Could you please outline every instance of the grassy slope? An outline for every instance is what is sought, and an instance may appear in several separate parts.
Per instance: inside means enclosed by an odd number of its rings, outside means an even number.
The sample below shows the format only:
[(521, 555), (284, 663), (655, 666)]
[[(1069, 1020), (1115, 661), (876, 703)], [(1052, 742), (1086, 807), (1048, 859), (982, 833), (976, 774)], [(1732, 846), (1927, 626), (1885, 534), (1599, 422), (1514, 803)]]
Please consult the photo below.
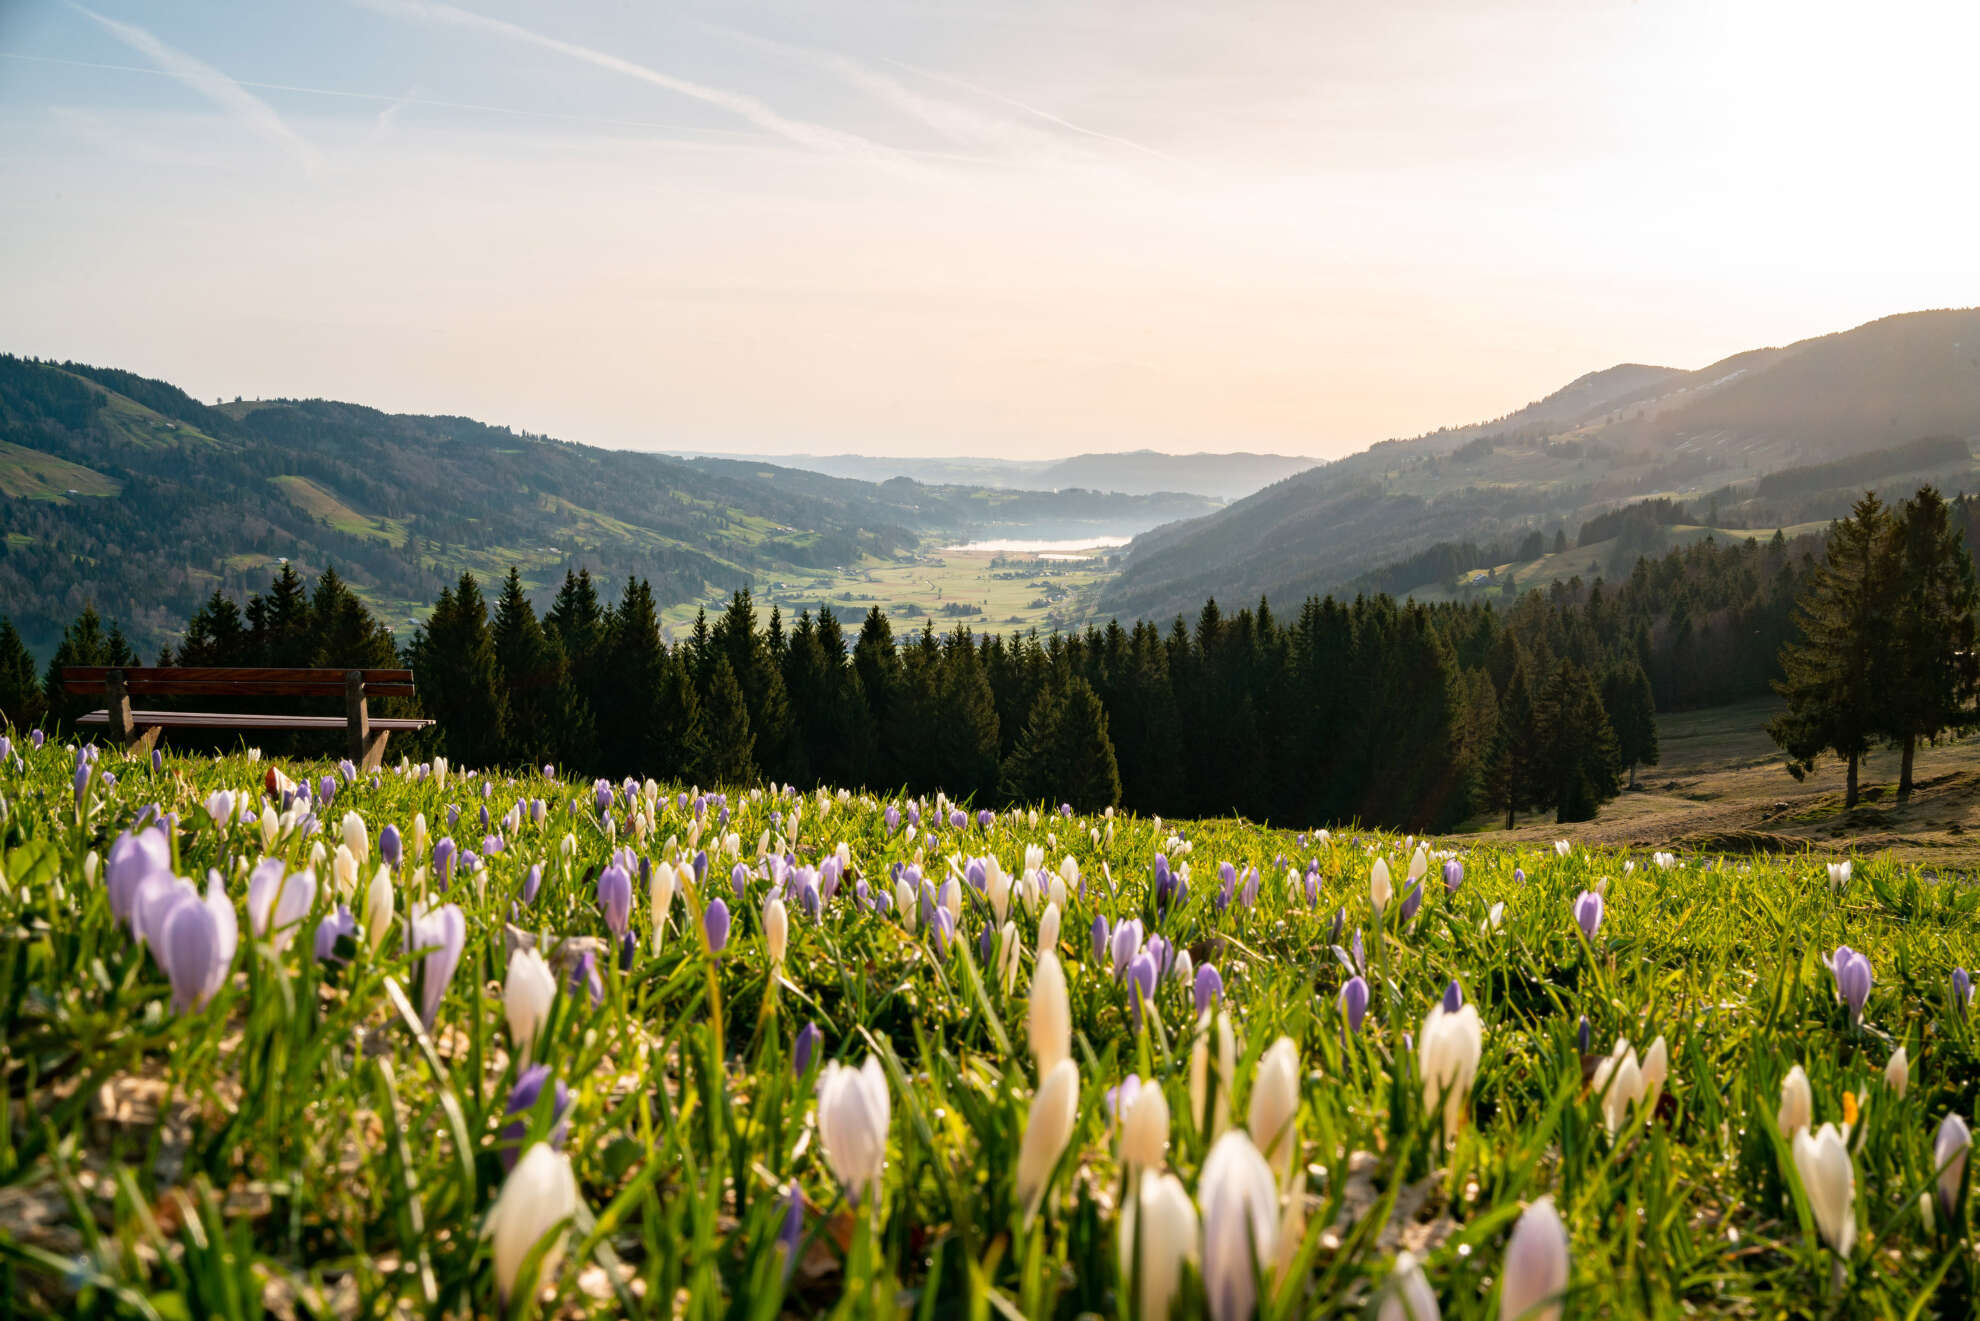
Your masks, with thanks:
[(116, 495), (121, 488), (117, 482), (89, 468), (7, 442), (0, 442), (0, 496), (70, 503), (70, 495), (103, 497)]
[[(1887, 861), (1862, 863), (1841, 895), (1806, 861), (1722, 865), (1689, 853), (1669, 872), (1620, 855), (1460, 842), (1463, 885), (1449, 897), (1433, 872), (1421, 914), (1379, 935), (1367, 885), (1373, 852), (1402, 874), (1409, 843), (1380, 835), (1315, 842), (1238, 823), (1007, 817), (926, 839), (887, 832), (873, 799), (776, 801), (737, 792), (728, 803), (745, 864), (770, 828), (803, 860), (845, 841), (855, 873), (815, 918), (792, 906), (788, 960), (770, 968), (759, 916), (771, 883), (758, 863), (734, 893), (720, 851), (707, 888), (677, 898), (654, 949), (650, 895), (634, 895), (637, 954), (590, 996), (561, 993), (535, 1053), (574, 1094), (567, 1149), (598, 1228), (551, 1279), (557, 1315), (808, 1315), (1116, 1314), (1121, 1278), (1114, 1207), (1122, 1184), (1102, 1095), (1131, 1071), (1163, 1089), (1171, 1115), (1167, 1162), (1197, 1198), (1208, 1144), (1189, 1099), (1192, 1017), (1186, 984), (1163, 984), (1145, 1031), (1086, 938), (1092, 918), (1153, 920), (1148, 866), (1187, 833), (1193, 884), (1159, 929), (1222, 976), (1236, 1044), (1230, 1112), (1242, 1126), (1260, 1092), (1260, 1055), (1281, 1035), (1295, 1052), (1295, 1252), (1276, 1276), (1289, 1315), (1336, 1315), (1369, 1307), (1407, 1244), (1451, 1319), (1493, 1316), (1510, 1227), (1525, 1202), (1552, 1194), (1571, 1236), (1573, 1316), (1971, 1315), (1969, 1219), (1963, 1204), (1953, 1233), (1927, 1229), (1915, 1207), (1932, 1182), (1931, 1132), (1947, 1110), (1972, 1113), (1980, 1071), (1974, 1027), (1945, 1004), (1948, 970), (1975, 962), (1975, 894)], [(330, 815), (358, 812), (370, 837), (419, 813), (443, 834), (450, 804), (493, 813), (509, 846), (443, 892), (410, 865), (398, 877), (400, 908), (423, 889), (462, 908), (468, 940), (429, 1037), (414, 1026), (400, 933), (327, 976), (308, 956), (325, 894), (286, 949), (252, 946), (238, 870), (264, 851), (256, 828), (214, 829), (198, 805), (216, 788), (248, 789), (268, 767), (239, 759), (169, 759), (161, 772), (106, 756), (120, 783), (78, 820), (67, 752), (53, 744), (0, 771), (7, 885), (0, 887), (0, 1037), (17, 1105), (0, 1131), (0, 1257), (14, 1304), (39, 1313), (153, 1300), (164, 1314), (243, 1314), (242, 1297), (284, 1304), (305, 1289), (338, 1316), (361, 1294), (377, 1308), (492, 1316), (500, 1312), (486, 1244), (477, 1234), (503, 1182), (496, 1129), (514, 1073), (498, 990), (508, 970), (505, 919), (543, 938), (605, 936), (592, 878), (617, 840), (601, 832), (589, 785), (383, 778), (343, 789)], [(1014, 870), (1031, 844), (1080, 868), (1061, 932), (1079, 1092), (1067, 1147), (1034, 1218), (1013, 1200), (1020, 1142), (1039, 1077), (1025, 1043), (1039, 909), (1017, 902), (1009, 980), (972, 958), (989, 904), (966, 885), (957, 946), (860, 907), (853, 882), (884, 884), (892, 864), (994, 850)], [(84, 860), (151, 801), (176, 814), (178, 870), (221, 869), (244, 936), (234, 973), (207, 1007), (174, 1014), (155, 963), (114, 922)], [(1772, 1126), (1782, 1076), (1805, 1067), (1818, 1122), (1858, 1109), (1854, 1258), (1834, 1280)], [(889, 1147), (879, 1196), (849, 1209), (814, 1117), (819, 1059), (862, 1062), (871, 1052), (889, 1077)], [(1484, 1052), (1465, 1122), (1447, 1147), (1417, 1087), (1408, 1039), (1453, 978), (1479, 1011)], [(1620, 1035), (1670, 1046), (1667, 1099), (1608, 1136), (1574, 1039), (1584, 1014), (1596, 1052)], [(1361, 1033), (1347, 1032), (1335, 1004), (1347, 972), (1328, 950), (1336, 908), (1365, 942), (1373, 1008)], [(1861, 1029), (1845, 1021), (1818, 956), (1846, 941), (1878, 970)], [(638, 852), (657, 859), (695, 826), (669, 786)], [(1219, 859), (1263, 869), (1258, 906), (1213, 904)], [(733, 934), (719, 960), (706, 954), (696, 914), (718, 895), (735, 905)], [(1607, 916), (1589, 944), (1568, 915), (1576, 893), (1603, 883)], [(792, 1186), (802, 1200), (795, 1272), (774, 1245)], [(1894, 1041), (1908, 1045), (1914, 1079), (1901, 1100), (1879, 1080)], [(823, 1033), (809, 1072), (793, 1070), (792, 1040), (806, 1021)], [(1312, 860), (1315, 894), (1287, 887), (1280, 855)], [(545, 823), (499, 825), (510, 803), (546, 798)], [(273, 852), (297, 867), (312, 841), (276, 825)], [(549, 863), (533, 905), (518, 899), (525, 868)], [(1203, 1306), (1191, 1271), (1184, 1315)]]

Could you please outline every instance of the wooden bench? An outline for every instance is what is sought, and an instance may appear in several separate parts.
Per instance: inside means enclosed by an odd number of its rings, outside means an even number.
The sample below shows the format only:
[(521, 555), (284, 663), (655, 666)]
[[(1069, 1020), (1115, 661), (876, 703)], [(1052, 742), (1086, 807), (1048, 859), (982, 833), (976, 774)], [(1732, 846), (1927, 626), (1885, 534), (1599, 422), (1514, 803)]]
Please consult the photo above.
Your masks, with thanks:
[[(63, 687), (72, 695), (104, 694), (107, 706), (80, 717), (79, 725), (107, 727), (112, 738), (137, 755), (149, 751), (163, 728), (194, 728), (247, 731), (348, 731), (348, 756), (365, 771), (379, 768), (390, 732), (420, 730), (435, 722), (418, 718), (370, 718), (367, 698), (414, 695), (413, 674), (407, 669), (346, 670), (305, 668), (133, 667), (126, 668), (82, 666), (62, 668)], [(344, 697), (346, 715), (326, 716), (133, 710), (131, 695), (235, 697)]]

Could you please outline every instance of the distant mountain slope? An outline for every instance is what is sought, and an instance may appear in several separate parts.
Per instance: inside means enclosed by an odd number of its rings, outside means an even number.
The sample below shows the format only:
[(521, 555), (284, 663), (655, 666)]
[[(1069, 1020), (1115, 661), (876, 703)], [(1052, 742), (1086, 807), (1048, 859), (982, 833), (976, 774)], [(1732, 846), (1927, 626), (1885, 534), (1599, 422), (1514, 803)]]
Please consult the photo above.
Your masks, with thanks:
[(793, 568), (819, 568), (909, 550), (926, 537), (1124, 535), (1214, 507), (1201, 497), (1016, 493), (898, 481), (875, 484), (758, 463), (682, 459), (585, 447), (454, 417), (404, 416), (322, 399), (206, 406), (172, 386), (119, 370), (0, 357), (0, 606), (41, 653), (87, 600), (129, 629), (148, 656), (216, 586), (237, 592), (263, 588), (278, 557), (314, 571), (332, 564), (402, 632), (464, 568), (492, 578), (516, 563), (533, 585), (555, 583), (569, 567), (587, 566), (615, 588), (627, 573), (649, 578), (662, 605), (693, 600)]
[[(937, 458), (852, 455), (767, 455), (760, 461), (833, 475), (878, 482), (901, 476), (932, 484), (959, 484), (1039, 491), (1082, 489), (1138, 495), (1184, 493), (1220, 501), (1238, 499), (1285, 477), (1313, 466), (1311, 458), (1270, 454), (1238, 453), (1171, 454), (1145, 450), (1085, 453), (1055, 460), (1020, 460), (978, 457)], [(741, 459), (732, 455), (695, 455), (699, 457)]]
[(1837, 334), (1736, 355), (1695, 372), (1627, 364), (1589, 375), (1503, 419), (1396, 441), (1296, 475), (1203, 518), (1154, 530), (1135, 539), (1121, 574), (1100, 598), (1102, 612), (1161, 617), (1196, 608), (1206, 595), (1247, 601), (1263, 594), (1288, 604), (1310, 592), (1343, 589), (1366, 573), (1449, 541), (1491, 542), (1536, 528), (1573, 532), (1584, 518), (1634, 499), (1662, 495), (1710, 502), (1757, 525), (1825, 518), (1846, 504), (1852, 487), (1839, 468), (1830, 487), (1764, 491), (1758, 479), (1788, 469), (1812, 468), (1931, 438), (1907, 478), (1972, 486), (1973, 460), (1959, 457), (1980, 441), (1980, 308), (1895, 315)]

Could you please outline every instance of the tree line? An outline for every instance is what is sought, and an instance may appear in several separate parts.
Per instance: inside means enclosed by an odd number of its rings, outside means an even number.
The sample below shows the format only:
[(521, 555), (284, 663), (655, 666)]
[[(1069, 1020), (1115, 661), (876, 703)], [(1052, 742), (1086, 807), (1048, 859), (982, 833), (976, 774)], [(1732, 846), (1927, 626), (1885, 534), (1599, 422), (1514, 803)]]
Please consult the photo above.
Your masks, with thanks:
[[(1568, 580), (1504, 606), (1404, 602), (1387, 595), (1311, 599), (1285, 617), (1264, 601), (1232, 612), (1209, 600), (1192, 621), (1113, 623), (1049, 637), (938, 631), (931, 621), (900, 635), (881, 609), (847, 622), (829, 608), (760, 618), (747, 590), (668, 646), (649, 582), (632, 577), (608, 600), (587, 570), (571, 570), (541, 613), (513, 569), (489, 599), (472, 573), (444, 588), (427, 622), (402, 648), (333, 570), (309, 584), (288, 564), (243, 604), (216, 590), (158, 659), (167, 664), (380, 666), (403, 662), (415, 670), (420, 696), (394, 703), (438, 719), (422, 745), (467, 765), (556, 765), (577, 773), (942, 790), (981, 802), (1050, 801), (1192, 816), (1232, 813), (1294, 823), (1351, 820), (1441, 830), (1488, 812), (1509, 821), (1538, 810), (1566, 820), (1590, 817), (1641, 766), (1657, 762), (1655, 711), (1761, 694), (1779, 675), (1768, 640), (1790, 634), (1793, 603), (1816, 561), (1777, 535), (1770, 541), (1702, 542), (1638, 566), (1622, 584)], [(59, 692), (62, 665), (138, 662), (123, 634), (85, 607), (40, 675), (12, 625), (0, 620), (0, 710), (18, 725), (72, 720), (82, 707)]]

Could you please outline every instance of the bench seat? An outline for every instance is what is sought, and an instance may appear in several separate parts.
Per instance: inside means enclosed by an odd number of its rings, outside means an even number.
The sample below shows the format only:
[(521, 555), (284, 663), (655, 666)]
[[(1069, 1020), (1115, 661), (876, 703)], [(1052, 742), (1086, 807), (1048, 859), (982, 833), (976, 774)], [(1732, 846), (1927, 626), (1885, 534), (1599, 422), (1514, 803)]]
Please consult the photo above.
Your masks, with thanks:
[[(347, 718), (340, 716), (285, 715), (132, 710), (132, 724), (139, 727), (236, 729), (268, 731), (322, 731), (343, 730), (348, 727)], [(370, 729), (398, 732), (416, 731), (434, 724), (431, 719), (369, 717)], [(106, 726), (110, 723), (108, 710), (100, 709), (78, 717), (78, 725)]]

